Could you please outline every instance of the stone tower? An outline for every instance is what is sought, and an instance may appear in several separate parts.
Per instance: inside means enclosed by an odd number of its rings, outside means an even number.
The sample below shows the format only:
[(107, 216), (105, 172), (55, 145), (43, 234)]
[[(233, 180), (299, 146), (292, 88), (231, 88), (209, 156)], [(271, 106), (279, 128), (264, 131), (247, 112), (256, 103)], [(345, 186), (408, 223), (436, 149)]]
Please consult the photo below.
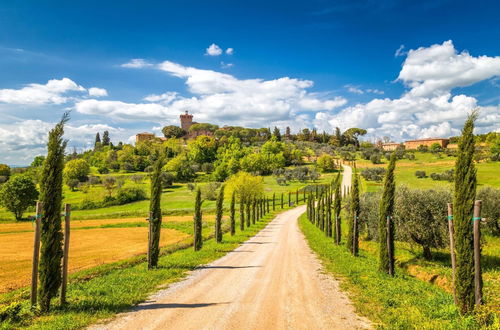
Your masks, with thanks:
[(184, 131), (189, 132), (189, 129), (193, 123), (193, 115), (191, 115), (187, 112), (189, 111), (185, 111), (185, 114), (182, 114), (180, 115), (181, 127)]

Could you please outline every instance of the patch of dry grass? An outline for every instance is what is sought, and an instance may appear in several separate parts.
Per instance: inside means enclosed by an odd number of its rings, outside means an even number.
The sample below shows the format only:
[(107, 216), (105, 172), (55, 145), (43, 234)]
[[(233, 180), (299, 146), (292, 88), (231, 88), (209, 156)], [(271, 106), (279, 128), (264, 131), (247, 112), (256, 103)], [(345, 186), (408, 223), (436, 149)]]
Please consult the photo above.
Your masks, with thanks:
[[(106, 263), (114, 262), (147, 252), (148, 227), (131, 227), (129, 228), (102, 228), (83, 230), (76, 230), (71, 233), (69, 268), (70, 273)], [(33, 243), (33, 232), (19, 232), (18, 233), (0, 234), (0, 279), (0, 293), (26, 286), (30, 284)], [(189, 235), (174, 229), (162, 228), (160, 245), (165, 246), (177, 243), (189, 237)], [(73, 227), (96, 225), (124, 222), (125, 219), (113, 219), (111, 220), (98, 220), (74, 221)], [(31, 224), (27, 223), (20, 224), (7, 224), (2, 226), (22, 225), (32, 229)], [(126, 222), (131, 222), (131, 219), (126, 219)]]

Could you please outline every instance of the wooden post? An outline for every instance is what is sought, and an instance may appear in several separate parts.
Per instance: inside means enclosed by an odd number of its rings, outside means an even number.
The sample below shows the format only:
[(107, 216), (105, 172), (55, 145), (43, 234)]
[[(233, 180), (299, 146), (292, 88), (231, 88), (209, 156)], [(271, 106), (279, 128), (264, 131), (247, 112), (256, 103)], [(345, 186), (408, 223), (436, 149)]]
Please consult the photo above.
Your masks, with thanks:
[(66, 301), (67, 281), (68, 271), (69, 247), (70, 237), (70, 224), (71, 208), (71, 204), (65, 204), (65, 210), (64, 217), (65, 221), (64, 242), (63, 252), (62, 269), (62, 277), (61, 292), (60, 301), (61, 305), (65, 305)]
[(482, 284), (481, 263), (481, 257), (480, 228), (481, 214), (481, 210), (482, 200), (476, 200), (474, 204), (473, 222), (474, 244), (474, 267), (475, 289), (475, 301), (476, 305), (482, 305), (482, 290), (483, 282)]
[(42, 203), (37, 201), (36, 206), (35, 225), (34, 238), (34, 242), (33, 257), (32, 268), (31, 291), (31, 305), (36, 307), (37, 301), (38, 267), (39, 263), (40, 238), (41, 225), (42, 209)]
[(389, 274), (390, 276), (394, 276), (393, 261), (393, 254), (391, 241), (391, 237), (390, 232), (391, 234), (391, 228), (392, 224), (391, 221), (390, 216), (387, 216), (387, 221), (386, 225), (387, 229), (387, 243), (389, 262)]
[(456, 257), (454, 247), (455, 249), (454, 238), (454, 232), (453, 211), (453, 204), (451, 203), (447, 203), (448, 211), (448, 226), (449, 232), (450, 248), (450, 252), (452, 268), (452, 277), (453, 293), (455, 304), (457, 303), (456, 298), (455, 280), (456, 272)]

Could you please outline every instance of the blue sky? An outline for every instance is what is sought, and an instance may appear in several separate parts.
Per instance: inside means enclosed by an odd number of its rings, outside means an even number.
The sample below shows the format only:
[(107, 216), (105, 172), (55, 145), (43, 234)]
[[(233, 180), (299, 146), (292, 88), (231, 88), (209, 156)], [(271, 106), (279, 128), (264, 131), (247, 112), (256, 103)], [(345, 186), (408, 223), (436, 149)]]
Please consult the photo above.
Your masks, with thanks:
[(296, 130), (307, 127), (330, 131), (337, 125), (343, 129), (354, 126), (369, 129), (369, 140), (389, 136), (396, 141), (423, 136), (447, 136), (457, 134), (465, 116), (474, 107), (482, 109), (477, 132), (496, 130), (500, 127), (500, 29), (498, 1), (268, 1), (245, 2), (238, 1), (41, 1), (37, 2), (1, 1), (0, 9), (0, 163), (27, 164), (36, 154), (43, 154), (47, 131), (65, 110), (71, 110), (72, 119), (67, 130), (70, 146), (82, 149), (91, 145), (95, 132), (109, 129), (113, 141), (130, 141), (130, 137), (141, 131), (158, 132), (163, 125), (176, 124), (179, 112), (190, 110), (198, 121), (208, 121), (221, 125), (243, 125), (255, 127), (289, 126)]

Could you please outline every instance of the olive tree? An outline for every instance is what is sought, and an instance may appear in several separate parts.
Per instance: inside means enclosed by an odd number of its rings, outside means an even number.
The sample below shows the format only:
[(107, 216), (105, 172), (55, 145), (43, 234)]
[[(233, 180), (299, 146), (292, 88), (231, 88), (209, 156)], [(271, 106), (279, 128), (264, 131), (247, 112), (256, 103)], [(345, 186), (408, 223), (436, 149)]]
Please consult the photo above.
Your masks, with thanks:
[(451, 199), (451, 195), (448, 191), (440, 190), (429, 190), (411, 189), (405, 186), (400, 186), (396, 193), (394, 218), (396, 225), (398, 240), (414, 242), (422, 247), (424, 259), (431, 260), (431, 249), (444, 248), (447, 243), (447, 223), (445, 220), (447, 217), (447, 204)]

